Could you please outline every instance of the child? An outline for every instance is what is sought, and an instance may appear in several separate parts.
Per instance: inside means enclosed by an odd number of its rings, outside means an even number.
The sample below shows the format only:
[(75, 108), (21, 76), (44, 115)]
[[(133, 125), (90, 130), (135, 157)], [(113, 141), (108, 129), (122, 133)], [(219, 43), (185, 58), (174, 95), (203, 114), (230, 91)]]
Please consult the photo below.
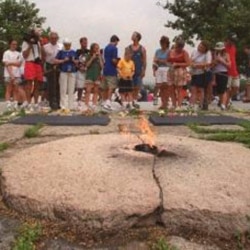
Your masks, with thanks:
[(133, 76), (135, 72), (135, 67), (134, 63), (131, 58), (132, 58), (132, 54), (130, 50), (126, 49), (125, 51), (124, 58), (121, 59), (118, 63), (117, 67), (118, 71), (119, 78), (118, 88), (119, 86), (119, 92), (121, 96), (122, 106), (124, 107), (125, 102), (127, 102), (126, 108), (131, 110), (133, 98), (133, 81), (132, 83)]
[(90, 99), (90, 94), (93, 93), (91, 109), (95, 110), (97, 104), (99, 93), (99, 88), (101, 81), (103, 65), (103, 59), (100, 50), (99, 46), (97, 43), (93, 43), (90, 47), (90, 52), (86, 59), (86, 69), (87, 67), (86, 74), (86, 80), (85, 85), (86, 89), (85, 96), (85, 104), (89, 110), (90, 106), (89, 105)]

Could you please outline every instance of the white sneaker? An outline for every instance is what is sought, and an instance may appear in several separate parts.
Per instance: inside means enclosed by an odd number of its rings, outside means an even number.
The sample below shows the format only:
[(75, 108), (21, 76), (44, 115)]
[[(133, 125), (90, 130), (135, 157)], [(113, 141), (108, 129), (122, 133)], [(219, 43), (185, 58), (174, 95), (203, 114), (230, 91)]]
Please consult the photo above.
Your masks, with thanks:
[(224, 104), (221, 104), (220, 108), (221, 106), (221, 110), (225, 110), (226, 108)]
[(28, 103), (27, 101), (24, 101), (20, 107), (22, 109), (23, 109), (27, 108), (29, 104)]
[(6, 110), (8, 111), (12, 111), (13, 107), (12, 108), (12, 103), (9, 101), (7, 101), (6, 104)]

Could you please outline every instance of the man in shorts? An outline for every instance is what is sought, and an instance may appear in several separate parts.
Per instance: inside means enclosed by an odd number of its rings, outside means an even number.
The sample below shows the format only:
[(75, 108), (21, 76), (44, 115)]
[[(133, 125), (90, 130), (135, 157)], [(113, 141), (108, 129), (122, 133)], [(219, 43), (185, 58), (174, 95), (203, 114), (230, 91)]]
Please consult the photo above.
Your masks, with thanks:
[(119, 40), (118, 36), (114, 35), (112, 35), (110, 39), (110, 43), (105, 47), (104, 52), (104, 63), (103, 76), (103, 80), (101, 85), (102, 97), (103, 101), (102, 106), (106, 109), (113, 109), (111, 101), (112, 94), (115, 89), (116, 89), (117, 85), (117, 64), (119, 60), (118, 57), (118, 51), (117, 47)]

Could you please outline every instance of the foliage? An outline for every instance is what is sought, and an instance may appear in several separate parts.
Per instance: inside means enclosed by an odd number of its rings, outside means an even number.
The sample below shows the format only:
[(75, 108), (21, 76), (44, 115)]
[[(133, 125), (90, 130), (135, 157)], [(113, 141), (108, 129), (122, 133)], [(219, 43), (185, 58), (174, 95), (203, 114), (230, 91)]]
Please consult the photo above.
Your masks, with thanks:
[(208, 140), (217, 141), (221, 141), (221, 142), (225, 141), (236, 142), (244, 144), (246, 147), (250, 148), (250, 122), (246, 122), (239, 124), (239, 125), (244, 128), (244, 130), (240, 129), (236, 129), (232, 130), (228, 129), (212, 129), (202, 127), (196, 124), (190, 124), (189, 127), (191, 129), (195, 132), (203, 135), (202, 138)]
[(8, 40), (12, 38), (16, 39), (17, 41), (21, 42), (22, 39), (25, 32), (33, 25), (41, 26), (45, 21), (45, 17), (38, 17), (39, 10), (35, 3), (31, 3), (27, 0), (22, 0), (18, 1), (14, 0), (0, 0), (0, 39), (1, 37), (0, 44), (0, 50), (1, 54), (6, 49)]
[(175, 247), (170, 246), (169, 242), (168, 244), (167, 241), (163, 238), (159, 238), (161, 239), (158, 239), (156, 243), (153, 245), (152, 249), (155, 250), (177, 250), (177, 248)]
[(250, 17), (249, 13), (250, 5), (250, 0), (174, 0), (173, 2), (166, 1), (166, 3), (162, 6), (177, 18), (174, 21), (168, 20), (165, 26), (176, 30), (181, 31), (181, 36), (190, 43), (193, 43), (193, 39), (205, 39), (211, 42), (212, 45), (219, 41), (224, 41), (228, 34), (233, 33), (237, 34), (238, 40), (237, 44), (238, 48), (238, 61), (241, 62), (245, 59), (244, 54), (242, 49), (244, 44), (250, 44), (250, 33), (246, 31), (250, 30)]
[(20, 234), (17, 239), (12, 249), (13, 250), (33, 250), (35, 249), (35, 245), (34, 244), (42, 234), (42, 229), (40, 225), (36, 223), (37, 224), (32, 225), (24, 224), (20, 230)]
[(27, 138), (33, 138), (38, 136), (40, 132), (40, 129), (45, 125), (38, 123), (40, 124), (37, 124), (25, 130), (24, 135)]
[(8, 149), (9, 145), (8, 143), (4, 142), (5, 143), (0, 143), (0, 152), (4, 151), (4, 150)]

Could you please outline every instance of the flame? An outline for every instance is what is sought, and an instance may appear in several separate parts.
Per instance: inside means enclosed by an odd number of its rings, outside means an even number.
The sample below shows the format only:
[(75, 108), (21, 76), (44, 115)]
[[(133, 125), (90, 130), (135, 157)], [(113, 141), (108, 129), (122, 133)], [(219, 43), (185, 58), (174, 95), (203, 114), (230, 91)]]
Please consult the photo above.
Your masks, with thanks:
[(145, 116), (141, 115), (140, 117), (139, 115), (138, 126), (139, 130), (140, 128), (141, 134), (140, 136), (139, 136), (143, 142), (150, 145), (150, 147), (151, 147), (155, 145), (155, 139), (156, 135), (155, 134), (152, 130), (147, 119), (146, 120)]
[(139, 128), (140, 132), (140, 134), (133, 134), (131, 133), (128, 125), (126, 124), (118, 124), (118, 129), (120, 134), (128, 136), (131, 138), (131, 137), (135, 137), (141, 141), (142, 143), (147, 144), (151, 147), (155, 145), (155, 139), (156, 135), (155, 134), (152, 130), (147, 119), (142, 115), (140, 115), (136, 127)]

